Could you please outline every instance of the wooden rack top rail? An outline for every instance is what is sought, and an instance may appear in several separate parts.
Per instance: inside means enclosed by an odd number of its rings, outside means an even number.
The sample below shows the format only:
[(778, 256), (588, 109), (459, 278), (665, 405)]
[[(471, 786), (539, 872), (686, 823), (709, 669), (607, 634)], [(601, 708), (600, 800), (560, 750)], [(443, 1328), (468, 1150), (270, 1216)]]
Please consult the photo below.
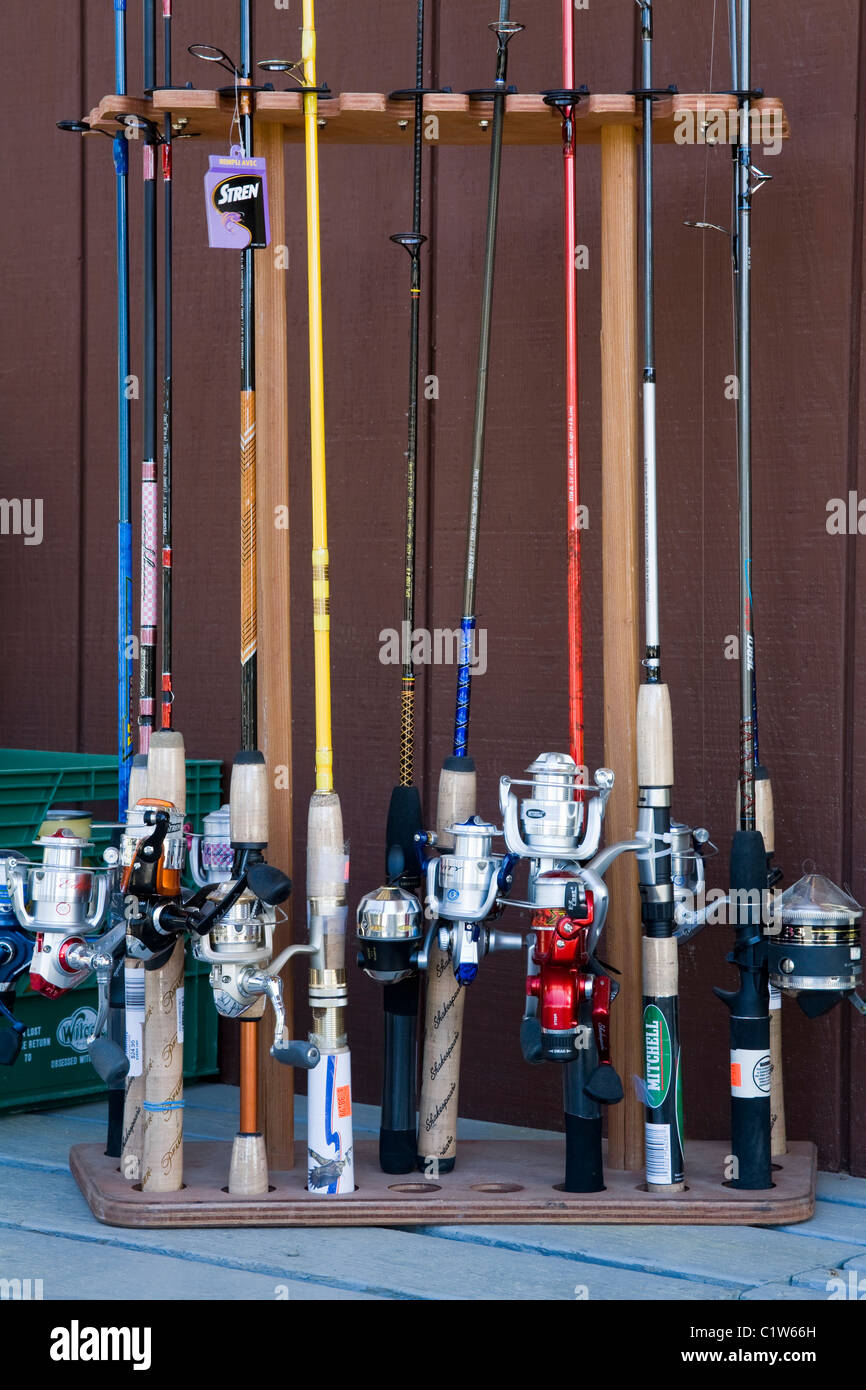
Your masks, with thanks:
[[(323, 144), (376, 144), (405, 145), (411, 138), (415, 103), (390, 101), (383, 93), (347, 93), (319, 101), (320, 137)], [(88, 116), (91, 126), (114, 132), (117, 114), (135, 114), (159, 119), (169, 110), (186, 133), (227, 140), (234, 102), (215, 91), (185, 88), (155, 92), (152, 101), (109, 94)], [(737, 98), (726, 94), (679, 94), (659, 99), (655, 106), (654, 133), (659, 142), (703, 145), (702, 121), (707, 118), (717, 124), (706, 133), (722, 142), (735, 138)], [(438, 128), (426, 134), (430, 143), (459, 146), (485, 146), (489, 141), (492, 101), (472, 101), (464, 94), (437, 94), (424, 97), (424, 117), (435, 117)], [(561, 121), (557, 111), (546, 105), (540, 94), (517, 94), (507, 97), (504, 143), (514, 145), (547, 145), (561, 142)], [(637, 99), (627, 94), (593, 94), (579, 102), (575, 119), (576, 141), (581, 144), (599, 143), (604, 127), (641, 124)], [(266, 91), (255, 94), (256, 122), (282, 125), (287, 142), (303, 141), (303, 98), (298, 92)], [(753, 144), (766, 145), (790, 134), (784, 106), (777, 98), (762, 98), (752, 104), (756, 111)]]

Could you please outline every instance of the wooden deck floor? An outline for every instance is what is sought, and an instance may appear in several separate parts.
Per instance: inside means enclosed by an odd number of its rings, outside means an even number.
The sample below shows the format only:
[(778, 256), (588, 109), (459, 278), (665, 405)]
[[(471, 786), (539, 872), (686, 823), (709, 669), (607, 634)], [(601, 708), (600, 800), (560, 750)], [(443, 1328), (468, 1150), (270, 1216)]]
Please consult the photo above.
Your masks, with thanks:
[[(41, 1278), (46, 1301), (86, 1297), (110, 1300), (135, 1295), (156, 1300), (219, 1299), (358, 1300), (575, 1300), (827, 1300), (835, 1279), (866, 1278), (866, 1181), (832, 1173), (819, 1175), (816, 1215), (811, 1221), (787, 1228), (588, 1226), (449, 1226), (405, 1229), (130, 1231), (107, 1227), (94, 1220), (67, 1169), (69, 1146), (99, 1139), (104, 1123), (104, 1106), (90, 1104), (28, 1115), (0, 1115), (0, 1278)], [(198, 1084), (187, 1090), (186, 1131), (190, 1138), (231, 1138), (236, 1122), (237, 1092), (229, 1086)], [(541, 1133), (465, 1120), (460, 1129), (462, 1137), (526, 1137)], [(357, 1106), (355, 1132), (372, 1138), (378, 1126), (375, 1107)], [(303, 1132), (304, 1100), (297, 1099), (299, 1131)]]

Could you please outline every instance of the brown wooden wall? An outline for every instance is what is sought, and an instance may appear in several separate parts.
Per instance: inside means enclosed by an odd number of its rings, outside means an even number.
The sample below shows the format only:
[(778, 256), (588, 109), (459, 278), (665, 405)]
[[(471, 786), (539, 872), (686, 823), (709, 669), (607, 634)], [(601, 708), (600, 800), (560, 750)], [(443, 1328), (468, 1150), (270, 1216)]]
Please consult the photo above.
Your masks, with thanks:
[[(861, 441), (866, 28), (857, 0), (823, 0), (818, 8), (755, 0), (753, 79), (786, 102), (793, 138), (779, 157), (755, 158), (775, 180), (756, 196), (754, 214), (755, 584), (763, 757), (775, 779), (778, 859), (790, 883), (811, 860), (866, 902), (866, 726), (862, 613), (866, 582), (856, 539), (826, 533), (827, 500), (866, 487)], [(0, 537), (4, 640), (0, 745), (92, 750), (114, 748), (115, 654), (114, 184), (108, 141), (60, 134), (53, 121), (82, 113), (114, 85), (110, 0), (20, 0), (3, 7), (9, 110), (19, 113), (3, 142), (4, 183), (15, 191), (0, 231), (5, 275), (0, 372), (4, 495), (44, 498), (45, 538), (39, 547)], [(407, 321), (405, 256), (387, 238), (411, 223), (409, 149), (328, 149), (322, 160), (336, 775), (351, 843), (354, 898), (380, 881), (386, 802), (397, 772), (399, 675), (378, 661), (379, 629), (399, 624)], [(665, 669), (674, 702), (678, 815), (708, 825), (721, 850), (711, 881), (723, 884), (736, 772), (737, 668), (724, 654), (726, 636), (737, 631), (734, 415), (723, 384), (733, 367), (729, 251), (726, 238), (685, 228), (687, 218), (729, 224), (730, 160), (726, 149), (663, 148), (657, 156), (657, 312)], [(556, 147), (504, 151), (478, 617), (489, 633), (489, 672), (474, 683), (472, 748), (480, 770), (481, 810), (495, 816), (497, 779), (566, 740), (563, 370), (560, 283), (560, 157)], [(206, 149), (192, 140), (176, 147), (175, 550), (177, 720), (192, 756), (231, 758), (238, 739), (237, 262), (206, 247), (201, 201)], [(427, 157), (423, 370), (439, 376), (439, 398), (422, 406), (418, 624), (453, 627), (460, 601), (487, 163), (479, 151), (445, 148)], [(788, 1134), (820, 1139), (822, 1164), (866, 1173), (866, 1030), (847, 1005), (813, 1024), (785, 1004)], [(287, 154), (292, 449), (294, 735), (298, 882), (313, 765), (302, 150)], [(559, 1076), (554, 1068), (527, 1069), (518, 1054), (523, 972), (512, 955), (486, 963), (468, 1003), (462, 1108), (479, 1117), (538, 1125), (559, 1122)], [(582, 491), (591, 513), (584, 545), (589, 760), (601, 763), (599, 308), (598, 152), (579, 150), (579, 237), (589, 248), (589, 269), (579, 273)], [(694, 1138), (727, 1132), (727, 1014), (710, 987), (727, 981), (728, 932), (711, 927), (681, 952), (687, 1128)], [(408, 0), (320, 0), (319, 73), (335, 90), (384, 91), (413, 82), (415, 6)], [(656, 2), (656, 78), (686, 91), (729, 87), (724, 5)], [(490, 0), (431, 4), (428, 80), (462, 89), (491, 81)], [(597, 91), (621, 91), (635, 82), (635, 5), (594, 0), (576, 13), (578, 77)], [(528, 26), (511, 47), (511, 78), (525, 92), (560, 82), (558, 0), (514, 1), (514, 16)], [(203, 66), (184, 52), (191, 41), (237, 49), (235, 4), (175, 0), (175, 80), (203, 84)], [(420, 679), (419, 773), (431, 816), (439, 763), (449, 746), (454, 670), (433, 669)], [(350, 1015), (357, 1098), (378, 1099), (381, 1004), (375, 985), (356, 977)], [(298, 56), (300, 3), (281, 10), (258, 3), (256, 54)], [(139, 5), (130, 3), (130, 90), (140, 89)], [(133, 273), (139, 268), (139, 155), (132, 149)], [(133, 371), (141, 362), (140, 298), (134, 278)], [(712, 11), (719, 13), (710, 72)]]

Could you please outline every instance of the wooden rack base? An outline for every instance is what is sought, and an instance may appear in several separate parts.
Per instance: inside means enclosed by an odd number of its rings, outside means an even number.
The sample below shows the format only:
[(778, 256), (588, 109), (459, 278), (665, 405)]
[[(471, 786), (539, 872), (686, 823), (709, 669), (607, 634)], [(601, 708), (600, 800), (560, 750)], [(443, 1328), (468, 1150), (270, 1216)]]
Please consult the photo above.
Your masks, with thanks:
[(729, 1149), (728, 1142), (700, 1141), (689, 1145), (687, 1190), (671, 1198), (646, 1192), (642, 1172), (607, 1171), (605, 1192), (588, 1195), (569, 1194), (556, 1189), (563, 1162), (563, 1144), (555, 1140), (489, 1140), (461, 1142), (459, 1169), (435, 1182), (420, 1175), (390, 1176), (379, 1171), (375, 1141), (355, 1145), (356, 1192), (336, 1199), (310, 1194), (304, 1187), (306, 1148), (298, 1144), (294, 1172), (271, 1174), (272, 1190), (264, 1197), (239, 1199), (225, 1192), (231, 1146), (225, 1141), (188, 1142), (184, 1150), (185, 1187), (179, 1192), (155, 1197), (137, 1190), (122, 1177), (115, 1159), (107, 1158), (100, 1144), (78, 1145), (71, 1150), (69, 1166), (94, 1216), (107, 1225), (124, 1227), (385, 1226), (460, 1224), (567, 1224), (774, 1225), (800, 1222), (813, 1216), (815, 1200), (816, 1147), (810, 1142), (793, 1143), (774, 1171), (774, 1188), (768, 1192), (741, 1192), (725, 1186), (721, 1179)]

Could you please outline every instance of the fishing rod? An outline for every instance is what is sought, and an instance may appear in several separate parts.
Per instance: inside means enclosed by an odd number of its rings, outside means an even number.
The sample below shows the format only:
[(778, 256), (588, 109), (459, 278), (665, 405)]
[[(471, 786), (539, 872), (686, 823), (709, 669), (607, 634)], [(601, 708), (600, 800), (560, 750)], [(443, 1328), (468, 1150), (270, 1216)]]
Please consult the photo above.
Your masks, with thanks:
[(349, 862), (344, 839), (339, 797), (334, 788), (330, 672), (330, 601), (326, 471), (318, 147), (318, 98), (329, 95), (327, 84), (317, 85), (315, 20), (313, 0), (304, 0), (301, 63), (276, 58), (258, 62), (261, 69), (288, 73), (303, 96), (305, 143), (310, 397), (314, 671), (316, 786), (309, 803), (307, 846), (308, 942), (287, 947), (268, 969), (275, 975), (296, 954), (310, 957), (309, 987), (312, 1027), (307, 1043), (287, 1042), (280, 1059), (308, 1069), (307, 1186), (312, 1193), (335, 1195), (354, 1191), (351, 1067), (345, 1020), (347, 999), (346, 952), (347, 889)]
[[(256, 434), (256, 329), (254, 293), (253, 230), (240, 252), (240, 750), (232, 777), (244, 806), (231, 806), (232, 879), (236, 883), (248, 865), (260, 861), (267, 846), (267, 771), (259, 748), (259, 713), (257, 707)], [(259, 1046), (257, 1028), (266, 1003), (262, 994), (233, 999), (218, 987), (217, 973), (211, 972), (216, 1009), (240, 1020), (240, 1131), (236, 1133), (228, 1188), (235, 1196), (268, 1193), (268, 1174), (264, 1138), (259, 1128)], [(231, 89), (221, 88), (221, 95), (233, 96), (241, 146), (235, 152), (246, 161), (253, 159), (253, 0), (239, 0), (240, 56), (238, 65), (221, 50), (205, 44), (191, 44), (189, 51), (230, 71), (235, 82)], [(256, 912), (248, 910), (236, 944), (248, 970), (272, 955), (272, 929), (265, 948), (264, 926)], [(251, 817), (250, 837), (239, 841), (234, 831)]]
[[(769, 771), (760, 761), (758, 712), (757, 669), (755, 659), (753, 622), (752, 677), (752, 700), (755, 788), (755, 826), (762, 833), (767, 857), (767, 889), (773, 888), (782, 878), (781, 870), (772, 865), (775, 848), (773, 790)], [(787, 1152), (784, 1098), (781, 1022), (781, 992), (770, 982), (771, 1131), (771, 1157), (780, 1157)], [(731, 146), (732, 164), (731, 233), (730, 237), (734, 314), (734, 350), (737, 351), (739, 314), (738, 274), (739, 270), (738, 221), (738, 145)], [(737, 0), (728, 0), (728, 25), (732, 86), (736, 90), (738, 83), (738, 25)], [(771, 178), (752, 167), (756, 189)], [(739, 817), (739, 781), (737, 791), (737, 817)]]
[(751, 225), (752, 178), (750, 112), (756, 93), (751, 90), (751, 0), (741, 0), (731, 8), (732, 19), (738, 22), (738, 55), (734, 85), (739, 111), (735, 172), (736, 182), (738, 445), (740, 636), (739, 813), (738, 828), (733, 836), (730, 863), (731, 907), (735, 928), (734, 949), (728, 959), (739, 969), (739, 987), (736, 991), (714, 990), (730, 1010), (732, 1187), (758, 1191), (772, 1186), (771, 1141), (771, 1064), (767, 944), (762, 923), (767, 877), (767, 850), (756, 820), (753, 682), (751, 460)]
[(402, 1173), (414, 1170), (416, 1157), (416, 1038), (420, 983), (416, 957), (422, 934), (422, 911), (416, 895), (421, 881), (415, 842), (423, 827), (420, 793), (414, 781), (415, 709), (415, 677), (411, 640), (415, 619), (415, 567), (419, 341), (421, 280), (421, 248), (427, 239), (421, 232), (422, 196), (423, 98), (431, 89), (423, 87), (425, 0), (418, 0), (417, 11), (415, 88), (389, 93), (389, 100), (413, 100), (412, 232), (394, 234), (390, 240), (405, 248), (410, 258), (409, 297), (410, 307), (408, 425), (402, 633), (406, 644), (401, 679), (399, 779), (391, 794), (386, 827), (386, 885), (361, 899), (357, 915), (361, 965), (370, 977), (382, 983), (385, 1021), (382, 1111), (379, 1140), (379, 1163), (384, 1172)]
[(640, 0), (641, 86), (634, 94), (642, 104), (643, 215), (643, 361), (642, 374), (645, 567), (645, 650), (642, 664), (645, 678), (639, 689), (637, 709), (638, 801), (638, 835), (645, 840), (645, 852), (638, 854), (642, 928), (645, 1136), (647, 1186), (651, 1191), (672, 1192), (684, 1190), (684, 1174), (678, 972), (671, 832), (671, 798), (674, 779), (672, 726), (669, 687), (661, 679), (659, 605), (654, 303), (653, 101), (671, 90), (652, 86), (653, 17), (651, 0)]
[[(524, 820), (525, 831), (533, 841), (528, 893), (532, 911), (528, 948), (527, 999), (521, 1030), (523, 1058), (536, 1063), (545, 1058), (562, 1062), (566, 1149), (564, 1190), (589, 1192), (603, 1189), (601, 1103), (616, 1103), (623, 1095), (609, 1060), (609, 1009), (619, 986), (596, 965), (589, 936), (596, 931), (595, 903), (577, 864), (543, 858), (529, 822)], [(564, 808), (554, 799), (562, 794), (575, 799), (581, 818), (587, 809), (584, 754), (582, 592), (580, 530), (576, 230), (575, 116), (587, 87), (575, 88), (573, 3), (562, 0), (562, 88), (543, 93), (545, 102), (558, 110), (562, 124), (565, 277), (567, 566), (569, 759), (543, 753), (532, 766), (535, 799), (554, 801), (543, 809), (556, 825)], [(554, 1017), (556, 997), (564, 983), (571, 1008)], [(510, 809), (510, 779), (502, 779), (503, 815)], [(506, 836), (508, 849), (518, 849), (511, 834)]]
[[(131, 403), (129, 396), (130, 329), (128, 178), (128, 131), (121, 130), (111, 137), (115, 175), (115, 224), (117, 303), (117, 349), (116, 353), (118, 446), (117, 461), (118, 492), (117, 609), (117, 738), (118, 760), (118, 818), (122, 823), (127, 809), (129, 780), (134, 752), (132, 725), (132, 695), (134, 679), (132, 524), (131, 519)], [(114, 25), (115, 93), (122, 96), (127, 94), (126, 0), (113, 0)], [(89, 123), (81, 120), (58, 121), (58, 128), (80, 134), (91, 134)]]
[[(509, 19), (510, 0), (500, 0), (498, 22), (489, 26), (498, 41), (494, 88), (469, 93), (470, 99), (493, 101), (488, 197), (468, 523), (454, 735), (452, 754), (444, 760), (439, 780), (435, 842), (444, 851), (454, 846), (450, 826), (466, 822), (474, 815), (476, 803), (476, 771), (467, 747), (476, 618), (475, 599), (485, 436), (488, 377), (502, 143), (507, 87), (508, 43), (524, 26)], [(427, 972), (417, 1166), (432, 1176), (454, 1169), (464, 1002), (463, 983), (473, 979), (484, 940), (476, 922), (467, 932), (458, 921), (450, 932), (451, 948), (443, 950), (434, 930), (427, 955)], [(460, 960), (454, 959), (453, 943), (462, 947)]]
[(308, 1189), (326, 1195), (354, 1191), (351, 1083), (351, 1064), (345, 1024), (347, 993), (345, 950), (348, 868), (339, 798), (334, 788), (330, 680), (330, 608), (323, 363), (317, 101), (323, 89), (317, 86), (314, 0), (303, 0), (302, 48), (306, 183), (311, 441), (312, 531), (316, 786), (309, 805), (306, 886), (311, 941), (322, 942), (310, 961), (309, 996), (313, 1019), (310, 1041), (322, 1054), (308, 1077)]
[[(153, 122), (141, 117), (136, 123), (143, 135), (142, 156), (143, 182), (143, 319), (142, 450), (141, 553), (139, 711), (139, 752), (147, 755), (156, 712), (156, 641), (158, 617), (157, 575), (158, 495), (156, 451), (157, 425), (157, 214), (155, 167), (159, 133)], [(143, 83), (145, 94), (151, 96), (156, 84), (156, 20), (154, 0), (143, 0)]]
[[(162, 579), (162, 629), (161, 729), (171, 731), (173, 716), (172, 655), (172, 358), (173, 336), (173, 277), (172, 117), (170, 111), (164, 114), (162, 150), (164, 234), (163, 384), (162, 419), (162, 536), (161, 557)], [(163, 0), (163, 87), (168, 90), (172, 84), (171, 61), (171, 0)]]

